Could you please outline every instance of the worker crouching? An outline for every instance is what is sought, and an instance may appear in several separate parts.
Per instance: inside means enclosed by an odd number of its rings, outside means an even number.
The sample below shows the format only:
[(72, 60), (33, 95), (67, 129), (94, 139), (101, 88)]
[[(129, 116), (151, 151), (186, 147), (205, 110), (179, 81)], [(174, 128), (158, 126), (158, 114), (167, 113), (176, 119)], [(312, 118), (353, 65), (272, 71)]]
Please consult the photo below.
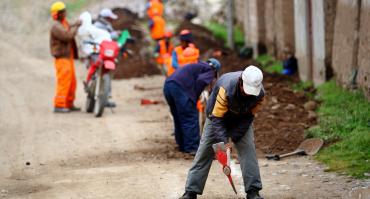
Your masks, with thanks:
[(164, 94), (174, 120), (174, 128), (175, 138), (181, 152), (189, 153), (194, 155), (198, 149), (200, 138), (199, 133), (198, 116), (198, 112), (196, 107), (196, 103), (201, 93), (207, 85), (209, 85), (217, 76), (217, 71), (219, 71), (221, 66), (219, 62), (215, 59), (211, 58), (206, 62), (201, 62), (187, 65), (187, 66), (179, 69), (172, 75), (166, 79), (164, 86)]

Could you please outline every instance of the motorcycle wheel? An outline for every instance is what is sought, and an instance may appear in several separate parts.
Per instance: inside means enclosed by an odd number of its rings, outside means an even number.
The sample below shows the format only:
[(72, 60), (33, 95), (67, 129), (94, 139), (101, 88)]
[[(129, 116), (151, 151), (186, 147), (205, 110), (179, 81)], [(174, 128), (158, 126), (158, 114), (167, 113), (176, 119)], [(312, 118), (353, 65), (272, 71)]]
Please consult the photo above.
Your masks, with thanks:
[(88, 87), (86, 100), (85, 107), (87, 113), (92, 113), (94, 111), (95, 101), (94, 97), (96, 82), (95, 78), (94, 77), (91, 83)]
[(100, 84), (98, 91), (98, 96), (95, 102), (94, 113), (96, 118), (97, 117), (101, 117), (104, 111), (105, 105), (106, 105), (109, 93), (110, 74), (109, 73), (105, 73), (100, 80), (101, 81)]

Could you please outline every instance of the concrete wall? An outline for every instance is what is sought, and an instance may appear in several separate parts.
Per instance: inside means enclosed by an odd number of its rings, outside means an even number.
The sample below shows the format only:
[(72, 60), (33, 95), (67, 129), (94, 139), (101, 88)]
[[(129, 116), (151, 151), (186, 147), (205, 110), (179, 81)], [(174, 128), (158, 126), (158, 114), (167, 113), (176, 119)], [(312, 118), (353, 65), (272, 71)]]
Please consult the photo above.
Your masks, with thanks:
[(325, 58), (326, 54), (325, 31), (325, 25), (324, 0), (315, 0), (311, 2), (311, 8), (312, 38), (312, 79), (315, 85), (323, 84), (326, 80), (326, 69)]
[(357, 25), (359, 13), (359, 0), (338, 0), (337, 7), (337, 13), (335, 23), (335, 27), (333, 47), (332, 62), (334, 73), (338, 82), (345, 85), (349, 85), (351, 76), (354, 68), (357, 68), (357, 56), (356, 54), (358, 46), (356, 48), (356, 39), (358, 38), (358, 34)]
[(310, 28), (309, 23), (310, 19), (309, 18), (309, 10), (308, 6), (309, 0), (295, 0), (294, 2), (295, 10), (294, 8), (295, 30), (295, 54), (298, 60), (299, 70), (299, 76), (302, 81), (307, 81), (312, 79), (311, 60), (311, 51), (309, 29)]
[(264, 42), (267, 48), (268, 55), (269, 54), (274, 56), (277, 54), (276, 35), (277, 29), (276, 31), (275, 24), (275, 0), (264, 0), (265, 2), (265, 10), (264, 14), (265, 28), (265, 38)]
[(275, 13), (274, 20), (276, 32), (276, 45), (277, 49), (276, 56), (278, 59), (282, 59), (283, 53), (284, 48), (288, 47), (289, 48), (294, 52), (295, 45), (294, 44), (295, 39), (294, 38), (294, 0), (275, 0)]
[(358, 62), (358, 71), (357, 82), (359, 86), (363, 89), (365, 96), (366, 94), (369, 99), (370, 97), (370, 0), (362, 0), (361, 7), (361, 15), (360, 24), (359, 39)]

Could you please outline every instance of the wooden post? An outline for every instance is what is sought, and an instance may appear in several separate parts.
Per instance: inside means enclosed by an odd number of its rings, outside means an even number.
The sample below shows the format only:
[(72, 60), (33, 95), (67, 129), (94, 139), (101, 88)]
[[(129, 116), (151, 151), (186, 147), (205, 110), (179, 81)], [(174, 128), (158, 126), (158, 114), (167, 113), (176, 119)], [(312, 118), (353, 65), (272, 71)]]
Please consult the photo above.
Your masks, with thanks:
[(234, 49), (234, 0), (228, 0), (227, 3), (227, 46), (232, 49)]

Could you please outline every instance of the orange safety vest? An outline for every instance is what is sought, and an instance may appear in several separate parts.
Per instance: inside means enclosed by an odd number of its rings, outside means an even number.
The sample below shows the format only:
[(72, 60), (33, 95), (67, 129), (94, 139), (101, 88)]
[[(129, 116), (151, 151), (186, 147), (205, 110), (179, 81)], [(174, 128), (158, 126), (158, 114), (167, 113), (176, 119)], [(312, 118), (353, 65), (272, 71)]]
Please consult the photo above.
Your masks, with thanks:
[(151, 0), (150, 2), (150, 6), (147, 10), (147, 14), (149, 18), (153, 18), (155, 14), (156, 15), (162, 16), (163, 14), (164, 8), (162, 3), (158, 0)]
[(178, 63), (180, 66), (181, 67), (182, 67), (188, 64), (195, 63), (198, 61), (199, 57), (199, 49), (196, 48), (194, 44), (189, 44), (189, 48), (190, 47), (194, 48), (196, 52), (194, 56), (188, 57), (184, 57), (183, 54), (183, 50), (182, 46), (178, 46), (174, 49), (177, 55)]
[(159, 48), (159, 55), (156, 59), (156, 62), (159, 64), (164, 64), (164, 57), (168, 55), (170, 56), (172, 54), (173, 48), (173, 46), (170, 41), (169, 46), (166, 45), (166, 41), (167, 40), (163, 39), (158, 42)]
[(162, 39), (164, 37), (165, 33), (165, 20), (160, 16), (155, 16), (152, 18), (153, 24), (153, 26), (150, 31), (151, 33), (151, 37), (155, 40)]

